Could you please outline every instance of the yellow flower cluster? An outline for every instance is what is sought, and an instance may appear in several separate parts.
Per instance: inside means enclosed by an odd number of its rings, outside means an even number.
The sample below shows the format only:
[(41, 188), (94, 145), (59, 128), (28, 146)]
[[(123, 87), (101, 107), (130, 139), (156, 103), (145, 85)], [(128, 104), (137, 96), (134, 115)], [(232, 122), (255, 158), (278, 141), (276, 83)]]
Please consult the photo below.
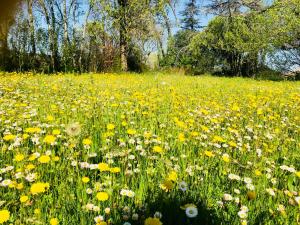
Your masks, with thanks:
[[(281, 224), (298, 225), (300, 201), (300, 166), (299, 162), (300, 148), (300, 104), (299, 83), (259, 82), (249, 79), (234, 79), (203, 76), (195, 77), (160, 74), (140, 76), (135, 75), (93, 74), (78, 76), (67, 74), (46, 76), (27, 74), (0, 74), (0, 224), (43, 224), (58, 225), (81, 224), (108, 225), (121, 224), (128, 225), (209, 224), (250, 224), (254, 221), (270, 225)], [(208, 210), (202, 210), (204, 201)]]

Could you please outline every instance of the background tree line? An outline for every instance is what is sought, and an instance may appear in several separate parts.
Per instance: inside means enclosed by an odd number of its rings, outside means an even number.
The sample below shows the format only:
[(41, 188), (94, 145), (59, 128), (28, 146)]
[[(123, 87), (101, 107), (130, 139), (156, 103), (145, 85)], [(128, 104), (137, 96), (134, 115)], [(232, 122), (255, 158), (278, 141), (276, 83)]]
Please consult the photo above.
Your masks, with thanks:
[[(165, 30), (170, 31), (169, 15), (174, 8), (174, 3), (169, 0), (29, 0), (15, 1), (3, 10), (4, 14), (0, 18), (0, 53), (1, 57), (0, 68), (7, 71), (24, 71), (31, 70), (47, 72), (69, 71), (84, 72), (93, 72), (117, 70), (127, 71), (128, 70), (139, 71), (143, 70), (145, 58), (152, 50), (162, 48), (162, 38)], [(1, 0), (1, 7), (9, 2)]]
[(204, 8), (207, 13), (216, 15), (205, 28), (200, 29), (199, 16), (200, 10), (195, 0), (190, 0), (187, 4), (183, 12), (182, 29), (175, 34), (169, 41), (167, 55), (161, 60), (161, 64), (167, 66), (183, 67), (191, 72), (195, 74), (210, 73), (222, 75), (239, 76), (276, 76), (280, 78), (281, 74), (295, 79), (300, 79), (300, 4), (300, 0), (275, 0), (268, 3), (262, 0), (212, 0)]
[[(200, 7), (200, 1), (192, 0), (187, 0), (184, 9), (180, 14), (181, 18), (180, 23), (181, 29), (172, 36), (172, 17), (176, 16), (175, 9), (178, 1), (173, 0), (39, 0), (7, 1), (1, 0), (0, 19), (0, 69), (7, 71), (31, 71), (51, 73), (60, 71), (67, 72), (132, 71), (140, 72), (147, 69), (146, 62), (150, 52), (157, 52), (160, 68), (183, 68), (190, 73), (196, 74), (209, 73), (236, 76), (256, 76), (260, 74), (282, 74), (299, 78), (300, 58), (300, 0), (275, 0), (268, 3), (263, 0), (208, 0)], [(199, 19), (202, 14), (211, 14), (215, 16), (204, 28)]]

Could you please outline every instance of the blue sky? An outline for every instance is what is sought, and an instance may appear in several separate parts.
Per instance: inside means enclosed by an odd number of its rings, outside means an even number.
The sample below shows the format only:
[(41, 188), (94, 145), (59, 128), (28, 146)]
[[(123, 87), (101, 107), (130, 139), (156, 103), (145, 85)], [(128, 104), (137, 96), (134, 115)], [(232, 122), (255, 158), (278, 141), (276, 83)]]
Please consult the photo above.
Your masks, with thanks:
[[(204, 11), (203, 13), (203, 7), (211, 2), (210, 0), (196, 0), (197, 4), (200, 8), (201, 12), (200, 19), (201, 24), (199, 25), (205, 26), (207, 25), (209, 21), (213, 18), (213, 15), (209, 14), (208, 16)], [(180, 20), (180, 12), (184, 10), (185, 3), (189, 1), (187, 0), (177, 0), (178, 4), (176, 6), (177, 23), (177, 27), (176, 25), (176, 21), (174, 17), (175, 16), (171, 16), (174, 26), (172, 30), (173, 34), (177, 32), (180, 28), (181, 27), (178, 27)], [(266, 5), (270, 5), (275, 0), (264, 0), (264, 2)]]
[[(180, 12), (182, 12), (185, 8), (185, 4), (190, 0), (174, 0), (178, 2), (177, 3), (175, 7), (176, 18), (173, 13), (170, 12), (170, 18), (172, 22), (172, 33), (175, 34), (180, 28), (180, 21), (181, 17)], [(199, 17), (200, 21), (200, 25), (204, 26), (207, 25), (213, 16), (211, 15), (207, 15), (203, 10), (202, 6), (208, 5), (207, 4), (211, 1), (209, 0), (196, 0), (197, 4), (200, 8), (201, 12), (201, 14)], [(85, 16), (85, 12), (87, 9), (86, 1), (82, 1), (81, 9), (82, 9), (83, 14), (81, 15), (80, 16), (77, 22), (78, 24), (82, 25), (84, 16)], [(40, 26), (45, 27), (46, 29), (46, 25), (44, 17), (42, 15), (42, 20), (38, 22)]]
[[(180, 28), (179, 26), (180, 20), (181, 19), (180, 12), (184, 10), (186, 2), (188, 2), (188, 0), (178, 0), (178, 4), (177, 4), (175, 9), (176, 11), (177, 23), (174, 15), (171, 15), (172, 22), (173, 24), (173, 28), (172, 30), (173, 34), (177, 32)], [(209, 1), (207, 0), (196, 0), (197, 4), (200, 8), (201, 12), (200, 18), (199, 16), (200, 21), (200, 25), (204, 26), (207, 25), (213, 16), (211, 15), (207, 15), (203, 10), (202, 6), (203, 6), (207, 5)]]

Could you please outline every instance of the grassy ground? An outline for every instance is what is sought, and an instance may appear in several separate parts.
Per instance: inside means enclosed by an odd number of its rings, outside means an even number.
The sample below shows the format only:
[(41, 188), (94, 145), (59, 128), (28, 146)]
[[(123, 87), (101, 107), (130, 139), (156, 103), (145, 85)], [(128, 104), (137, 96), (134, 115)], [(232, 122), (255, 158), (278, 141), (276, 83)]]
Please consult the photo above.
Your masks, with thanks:
[(62, 224), (66, 225), (115, 224), (175, 225), (230, 224), (299, 224), (300, 197), (300, 83), (256, 81), (248, 79), (237, 79), (205, 77), (193, 77), (165, 75), (113, 75), (58, 76), (1, 75), (0, 83), (0, 224)]

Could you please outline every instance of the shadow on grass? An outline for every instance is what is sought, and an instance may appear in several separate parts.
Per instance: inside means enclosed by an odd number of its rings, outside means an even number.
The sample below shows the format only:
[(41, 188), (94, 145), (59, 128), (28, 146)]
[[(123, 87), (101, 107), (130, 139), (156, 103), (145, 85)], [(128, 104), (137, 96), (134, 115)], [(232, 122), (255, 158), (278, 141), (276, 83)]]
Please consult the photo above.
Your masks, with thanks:
[[(162, 220), (163, 225), (208, 225), (221, 224), (219, 219), (214, 215), (213, 211), (209, 210), (201, 200), (196, 202), (190, 198), (186, 197), (178, 196), (171, 196), (171, 194), (166, 193), (162, 193), (155, 197), (156, 198), (151, 198), (151, 196), (145, 201), (147, 206), (147, 214), (152, 217), (158, 210), (162, 215), (161, 222)], [(187, 204), (193, 204), (197, 206), (198, 212), (197, 217), (193, 218), (188, 218), (186, 215), (185, 210), (181, 207)]]

